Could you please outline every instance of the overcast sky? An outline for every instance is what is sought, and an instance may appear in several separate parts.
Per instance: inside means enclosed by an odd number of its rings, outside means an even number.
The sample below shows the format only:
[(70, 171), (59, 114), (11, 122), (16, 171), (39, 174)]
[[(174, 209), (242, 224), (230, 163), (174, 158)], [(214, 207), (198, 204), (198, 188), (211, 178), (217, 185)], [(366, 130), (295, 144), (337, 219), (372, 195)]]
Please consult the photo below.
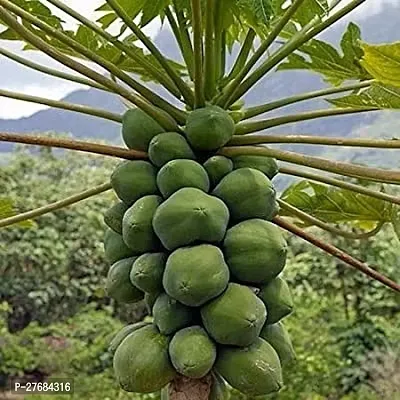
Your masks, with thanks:
[[(70, 83), (67, 81), (50, 77), (19, 65), (9, 60), (4, 57), (0, 56), (0, 65), (1, 87), (5, 89), (49, 98), (59, 100), (69, 93), (79, 88), (78, 84)], [(2, 98), (0, 96), (0, 118), (19, 118), (23, 116), (28, 116), (37, 111), (45, 107), (25, 102)], [(369, 0), (351, 15), (351, 18), (361, 19), (369, 15), (379, 12), (388, 2), (394, 4), (400, 0)], [(94, 9), (105, 1), (102, 0), (65, 0), (64, 2), (89, 18), (94, 16)], [(59, 64), (36, 52), (22, 52), (24, 56), (53, 67), (62, 68)], [(0, 46), (5, 47), (21, 54), (20, 50), (21, 46), (15, 43), (4, 41), (0, 41)], [(153, 24), (147, 31), (148, 34), (155, 35), (159, 28), (158, 24)], [(68, 22), (69, 26), (73, 26), (73, 21), (66, 18), (63, 14), (63, 18)]]

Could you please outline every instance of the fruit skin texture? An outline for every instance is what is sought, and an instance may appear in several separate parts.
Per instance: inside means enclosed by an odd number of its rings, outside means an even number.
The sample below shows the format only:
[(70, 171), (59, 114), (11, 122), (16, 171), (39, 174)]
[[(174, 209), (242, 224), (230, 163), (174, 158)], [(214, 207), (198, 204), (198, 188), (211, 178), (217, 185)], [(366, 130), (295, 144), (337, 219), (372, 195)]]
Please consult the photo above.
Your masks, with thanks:
[(157, 194), (158, 191), (156, 183), (156, 170), (154, 166), (146, 161), (139, 160), (135, 161), (124, 161), (114, 170), (111, 176), (111, 184), (118, 197), (126, 204), (130, 206), (137, 200), (146, 195)]
[(155, 232), (166, 249), (171, 250), (188, 245), (196, 241), (206, 241), (210, 243), (217, 243), (223, 240), (225, 235), (229, 220), (229, 211), (225, 204), (219, 199), (209, 195), (196, 188), (184, 188), (179, 190), (160, 205), (156, 211), (153, 220), (153, 227)]
[(120, 345), (125, 338), (133, 332), (145, 326), (149, 325), (149, 323), (147, 322), (136, 322), (138, 323), (130, 324), (125, 326), (120, 330), (118, 331), (111, 341), (109, 345), (108, 350), (113, 354), (114, 354), (119, 345)]
[(256, 340), (266, 320), (266, 309), (264, 305), (251, 289), (245, 286), (234, 283), (230, 283), (224, 293), (201, 308), (201, 313), (203, 324), (208, 333), (217, 343), (225, 345), (242, 346), (248, 346)]
[(252, 168), (258, 170), (262, 172), (270, 179), (274, 178), (278, 173), (279, 170), (278, 165), (275, 159), (270, 157), (261, 156), (253, 155), (240, 155), (232, 158), (234, 169), (244, 168), (249, 167), (247, 168)]
[(163, 285), (165, 290), (169, 295), (185, 305), (195, 307), (200, 306), (223, 292), (227, 286), (229, 281), (229, 270), (224, 260), (223, 253), (218, 247), (207, 244), (190, 247), (186, 247), (175, 250), (168, 258), (163, 278)]
[(270, 325), (265, 324), (260, 334), (260, 337), (267, 341), (276, 351), (280, 359), (282, 365), (288, 364), (296, 359), (295, 352), (289, 335), (286, 329), (282, 323), (278, 321), (278, 323)]
[(176, 372), (173, 367), (169, 359), (168, 348), (170, 339), (166, 336), (162, 335), (155, 326), (150, 325), (139, 329), (132, 333), (120, 344), (115, 353), (113, 362), (115, 374), (119, 383), (123, 390), (130, 392), (149, 393), (160, 390), (172, 380), (176, 376)]
[(168, 335), (172, 334), (178, 330), (191, 324), (194, 316), (194, 311), (190, 308), (180, 303), (166, 294), (167, 293), (162, 293), (157, 298), (153, 307), (153, 312), (154, 322), (162, 334)]
[(240, 281), (250, 283), (261, 283), (270, 281), (278, 275), (283, 269), (286, 262), (287, 250), (287, 244), (279, 228), (270, 222), (259, 219), (251, 219), (242, 222), (234, 226), (228, 230), (223, 244), (223, 249), (226, 261), (233, 276)]
[(123, 139), (128, 148), (147, 152), (150, 141), (156, 135), (164, 132), (164, 129), (151, 117), (139, 108), (127, 110), (123, 116), (122, 127), (122, 133)]
[(107, 277), (106, 282), (106, 291), (108, 296), (114, 299), (119, 302), (126, 303), (134, 303), (144, 298), (144, 293), (134, 286), (132, 284), (129, 279), (129, 275), (132, 265), (136, 258), (135, 256), (130, 258), (118, 261), (110, 267)]
[(127, 246), (123, 240), (122, 235), (115, 232), (111, 229), (107, 228), (105, 232), (104, 239), (104, 249), (106, 261), (111, 265), (119, 260), (130, 257), (134, 255), (132, 250)]
[(211, 186), (214, 187), (219, 183), (221, 179), (233, 170), (233, 162), (228, 158), (220, 155), (216, 155), (209, 158), (203, 165), (207, 172), (210, 180)]
[(130, 280), (134, 286), (147, 293), (161, 292), (163, 288), (162, 285), (162, 279), (165, 267), (167, 256), (165, 253), (145, 253), (137, 258), (133, 264), (130, 274)]
[(276, 192), (270, 180), (260, 171), (250, 168), (241, 168), (231, 172), (223, 178), (213, 191), (212, 194), (225, 202), (229, 209), (230, 213), (232, 219), (238, 221), (253, 218), (271, 219), (273, 217), (276, 200)]
[(212, 376), (212, 383), (210, 391), (209, 400), (227, 400), (230, 398), (230, 394), (229, 389), (227, 385), (223, 379), (217, 372), (213, 370), (211, 374)]
[(208, 192), (210, 187), (210, 183), (208, 175), (205, 169), (198, 163), (192, 160), (171, 160), (161, 168), (157, 175), (157, 185), (164, 198), (167, 198), (180, 189), (187, 187), (191, 187), (199, 189), (205, 192)]
[(127, 245), (137, 255), (147, 252), (156, 251), (159, 247), (159, 241), (153, 229), (152, 224), (153, 217), (156, 210), (162, 201), (161, 197), (154, 195), (145, 196), (135, 202), (127, 211), (124, 215), (123, 220), (122, 236), (124, 241)]
[(151, 141), (149, 147), (149, 157), (152, 163), (157, 166), (160, 167), (172, 160), (179, 159), (188, 159), (195, 160), (195, 155), (185, 137), (175, 132), (165, 132), (167, 133), (162, 133), (154, 137)]
[(107, 226), (117, 233), (122, 234), (122, 221), (124, 213), (128, 210), (128, 206), (122, 202), (117, 202), (119, 203), (116, 203), (105, 212), (104, 217), (104, 221)]
[(194, 110), (188, 116), (185, 129), (185, 134), (189, 142), (194, 149), (208, 151), (215, 150), (225, 145), (233, 136), (235, 129), (235, 124), (228, 112), (217, 106), (206, 106), (206, 107)]
[(289, 287), (286, 282), (286, 281), (279, 277), (277, 277), (261, 288), (261, 290), (258, 295), (266, 306), (268, 314), (266, 324), (274, 324), (283, 318), (291, 313), (293, 309), (293, 302)]
[(257, 338), (251, 346), (242, 348), (228, 347), (223, 346), (219, 350), (217, 360), (215, 366), (216, 371), (233, 387), (243, 393), (250, 396), (265, 395), (279, 391), (283, 385), (282, 373), (281, 366), (278, 355), (271, 345), (261, 338)]
[(192, 326), (178, 331), (173, 337), (169, 345), (169, 352), (172, 364), (179, 373), (187, 377), (198, 379), (203, 377), (209, 373), (214, 364), (216, 357), (216, 347), (203, 328), (199, 326)]

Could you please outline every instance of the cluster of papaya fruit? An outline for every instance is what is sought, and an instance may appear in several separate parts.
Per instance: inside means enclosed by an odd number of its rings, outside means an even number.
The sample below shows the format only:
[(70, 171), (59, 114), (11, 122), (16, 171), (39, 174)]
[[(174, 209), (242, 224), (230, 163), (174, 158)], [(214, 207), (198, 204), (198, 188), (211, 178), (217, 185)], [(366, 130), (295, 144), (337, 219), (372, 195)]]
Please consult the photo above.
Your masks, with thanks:
[(242, 155), (230, 159), (216, 153), (233, 137), (235, 124), (228, 112), (214, 105), (190, 112), (183, 132), (167, 132), (150, 117), (138, 109), (126, 111), (123, 123), (123, 139), (129, 148), (147, 152), (150, 160), (123, 161), (113, 172), (111, 178), (112, 186), (120, 201), (107, 211), (104, 218), (108, 226), (104, 242), (106, 259), (111, 265), (107, 278), (107, 293), (118, 302), (132, 303), (144, 299), (154, 322), (128, 325), (116, 335), (110, 347), (114, 354), (114, 371), (121, 386), (125, 391), (147, 393), (163, 389), (178, 375), (199, 379), (212, 374), (214, 399), (221, 398), (221, 386), (226, 382), (244, 394), (263, 395), (277, 391), (283, 386), (281, 364), (293, 360), (294, 352), (290, 339), (281, 321), (294, 308), (287, 283), (279, 276), (286, 263), (287, 244), (279, 228), (269, 221), (278, 213), (275, 190), (271, 182), (278, 170), (275, 160), (266, 157)]

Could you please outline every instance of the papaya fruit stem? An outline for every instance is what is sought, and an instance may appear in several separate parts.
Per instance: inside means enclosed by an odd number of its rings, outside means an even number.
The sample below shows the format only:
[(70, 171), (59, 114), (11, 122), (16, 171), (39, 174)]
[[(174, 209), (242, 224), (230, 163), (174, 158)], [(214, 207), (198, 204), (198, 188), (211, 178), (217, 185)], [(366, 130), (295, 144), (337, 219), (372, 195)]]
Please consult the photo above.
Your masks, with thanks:
[(243, 120), (249, 119), (254, 117), (277, 109), (282, 107), (296, 103), (321, 97), (341, 93), (348, 91), (352, 91), (370, 87), (376, 80), (368, 80), (358, 83), (339, 87), (335, 87), (304, 93), (290, 97), (281, 99), (276, 101), (253, 107), (248, 108), (244, 110), (244, 115)]
[(400, 285), (384, 275), (369, 266), (365, 263), (360, 261), (333, 245), (321, 240), (315, 236), (305, 231), (281, 217), (276, 217), (272, 220), (275, 224), (288, 231), (305, 240), (342, 261), (346, 264), (356, 269), (364, 274), (390, 288), (396, 292), (400, 292)]
[(39, 208), (30, 211), (6, 218), (0, 220), (0, 229), (18, 223), (36, 218), (45, 214), (53, 212), (61, 209), (81, 201), (102, 193), (111, 189), (111, 183), (106, 183), (101, 185), (100, 185), (76, 194), (59, 201), (55, 202)]
[(295, 176), (323, 183), (348, 190), (368, 196), (389, 202), (395, 204), (400, 205), (400, 198), (386, 193), (377, 191), (366, 187), (347, 182), (320, 174), (316, 174), (295, 168), (279, 166), (279, 173), (292, 176)]
[(116, 122), (121, 123), (122, 121), (122, 115), (105, 110), (93, 108), (88, 106), (60, 101), (53, 100), (51, 99), (14, 92), (0, 89), (0, 97), (5, 97), (18, 100), (34, 103), (46, 105), (52, 107), (66, 110), (97, 117)]

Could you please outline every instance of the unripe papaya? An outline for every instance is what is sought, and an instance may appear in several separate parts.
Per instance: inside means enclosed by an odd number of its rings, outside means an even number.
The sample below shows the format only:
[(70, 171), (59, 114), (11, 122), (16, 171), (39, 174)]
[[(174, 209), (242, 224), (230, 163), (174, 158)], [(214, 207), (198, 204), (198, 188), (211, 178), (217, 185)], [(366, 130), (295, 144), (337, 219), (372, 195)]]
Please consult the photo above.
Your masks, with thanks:
[(282, 388), (283, 384), (281, 365), (278, 355), (271, 345), (261, 338), (257, 338), (253, 344), (247, 347), (230, 347), (220, 346), (218, 354), (215, 369), (232, 387), (249, 396), (255, 396), (271, 394), (278, 391)]
[(122, 329), (118, 331), (111, 341), (109, 345), (108, 350), (113, 354), (114, 354), (119, 345), (120, 345), (125, 338), (135, 331), (150, 324), (146, 322), (141, 321), (143, 322), (139, 322), (132, 324), (127, 325), (122, 328)]
[(238, 346), (248, 346), (256, 340), (266, 320), (266, 308), (262, 301), (255, 295), (251, 289), (245, 286), (234, 283), (230, 283), (225, 292), (205, 305), (201, 309), (201, 313), (203, 324), (210, 336), (219, 344)]
[(293, 309), (293, 302), (289, 287), (285, 280), (279, 277), (277, 277), (269, 282), (264, 286), (261, 289), (258, 295), (267, 307), (268, 315), (266, 323), (269, 324), (274, 324), (279, 321), (283, 318), (291, 313)]
[(224, 240), (223, 249), (227, 263), (233, 276), (240, 281), (250, 283), (262, 283), (270, 281), (278, 275), (283, 269), (286, 263), (287, 249), (287, 244), (280, 229), (275, 225), (267, 221), (259, 219), (252, 219), (243, 221), (229, 229)]
[(156, 211), (153, 220), (153, 228), (165, 248), (171, 250), (199, 241), (203, 241), (211, 243), (217, 243), (223, 240), (229, 221), (229, 211), (225, 204), (218, 198), (211, 196), (196, 188), (183, 188), (176, 192), (159, 206)]
[(213, 195), (223, 200), (228, 207), (232, 220), (243, 220), (253, 218), (271, 219), (275, 210), (276, 196), (276, 192), (270, 180), (264, 174), (257, 170), (250, 168), (242, 168), (233, 171), (224, 177), (212, 192)]
[(185, 328), (175, 333), (169, 345), (169, 352), (172, 364), (180, 374), (190, 378), (199, 379), (208, 374), (211, 370), (214, 364), (216, 357), (216, 346), (201, 326), (190, 326), (192, 327)]
[(104, 239), (104, 249), (106, 261), (111, 265), (118, 261), (122, 259), (128, 258), (133, 256), (134, 252), (127, 246), (123, 240), (122, 236), (111, 229), (107, 228), (105, 232)]
[(109, 297), (114, 299), (119, 302), (126, 303), (134, 303), (138, 301), (143, 299), (144, 293), (134, 286), (132, 284), (130, 281), (129, 276), (132, 265), (136, 258), (136, 257), (129, 258), (118, 261), (110, 267), (107, 277), (106, 282), (106, 291)]
[(190, 144), (194, 149), (208, 151), (215, 150), (225, 145), (233, 136), (235, 129), (235, 123), (227, 111), (217, 106), (205, 106), (207, 107), (196, 109), (190, 113), (187, 119), (185, 130), (185, 134)]
[(274, 178), (278, 174), (279, 170), (278, 164), (274, 158), (264, 156), (250, 155), (239, 155), (232, 158), (234, 169), (245, 168), (250, 168), (258, 170), (262, 172), (270, 179)]
[(136, 256), (148, 252), (156, 251), (160, 248), (160, 244), (158, 238), (153, 229), (152, 222), (156, 210), (162, 202), (162, 198), (155, 195), (148, 195), (150, 196), (145, 196), (138, 200), (128, 209), (123, 218), (123, 230), (122, 234), (124, 241), (128, 247), (132, 249)]
[(138, 160), (136, 161), (124, 161), (115, 169), (111, 176), (111, 184), (118, 197), (126, 204), (130, 206), (141, 197), (148, 195), (157, 194), (158, 191), (156, 183), (156, 168), (146, 161)]
[(167, 198), (177, 191), (182, 188), (189, 187), (197, 188), (205, 192), (208, 192), (210, 185), (208, 174), (204, 168), (198, 163), (192, 160), (185, 160), (174, 160), (170, 161), (163, 166), (158, 173), (157, 178), (157, 185), (164, 198)]
[(151, 117), (139, 108), (127, 110), (123, 116), (122, 127), (122, 133), (123, 139), (128, 148), (147, 152), (150, 141), (157, 134), (164, 132), (164, 129)]
[(115, 375), (122, 389), (129, 392), (148, 393), (159, 391), (176, 377), (176, 372), (170, 361), (168, 353), (168, 348), (170, 340), (167, 336), (161, 334), (154, 325), (148, 325), (137, 330), (128, 336), (118, 347), (115, 353), (113, 363)]
[(128, 206), (122, 202), (117, 202), (119, 203), (116, 203), (105, 212), (104, 217), (104, 221), (108, 227), (112, 229), (114, 231), (119, 234), (122, 234), (122, 221), (124, 213), (128, 210)]
[(212, 383), (210, 391), (209, 400), (229, 400), (230, 396), (230, 394), (228, 386), (222, 377), (216, 371), (212, 371), (211, 376), (212, 374)]
[(194, 310), (186, 305), (180, 303), (165, 293), (161, 293), (157, 298), (154, 304), (153, 309), (154, 324), (157, 326), (161, 333), (168, 335), (172, 334), (180, 329), (190, 325), (192, 323), (194, 316)]
[(144, 292), (149, 293), (161, 292), (163, 290), (162, 281), (167, 255), (164, 253), (145, 253), (137, 258), (133, 264), (130, 274), (130, 279), (133, 285), (137, 287)]
[(154, 165), (161, 167), (169, 161), (177, 159), (195, 159), (195, 155), (185, 137), (175, 132), (167, 132), (155, 136), (151, 141), (149, 147), (149, 158)]
[(233, 170), (233, 162), (229, 158), (219, 155), (210, 157), (204, 164), (204, 167), (208, 174), (210, 181), (212, 187), (214, 188), (221, 180), (224, 177)]

